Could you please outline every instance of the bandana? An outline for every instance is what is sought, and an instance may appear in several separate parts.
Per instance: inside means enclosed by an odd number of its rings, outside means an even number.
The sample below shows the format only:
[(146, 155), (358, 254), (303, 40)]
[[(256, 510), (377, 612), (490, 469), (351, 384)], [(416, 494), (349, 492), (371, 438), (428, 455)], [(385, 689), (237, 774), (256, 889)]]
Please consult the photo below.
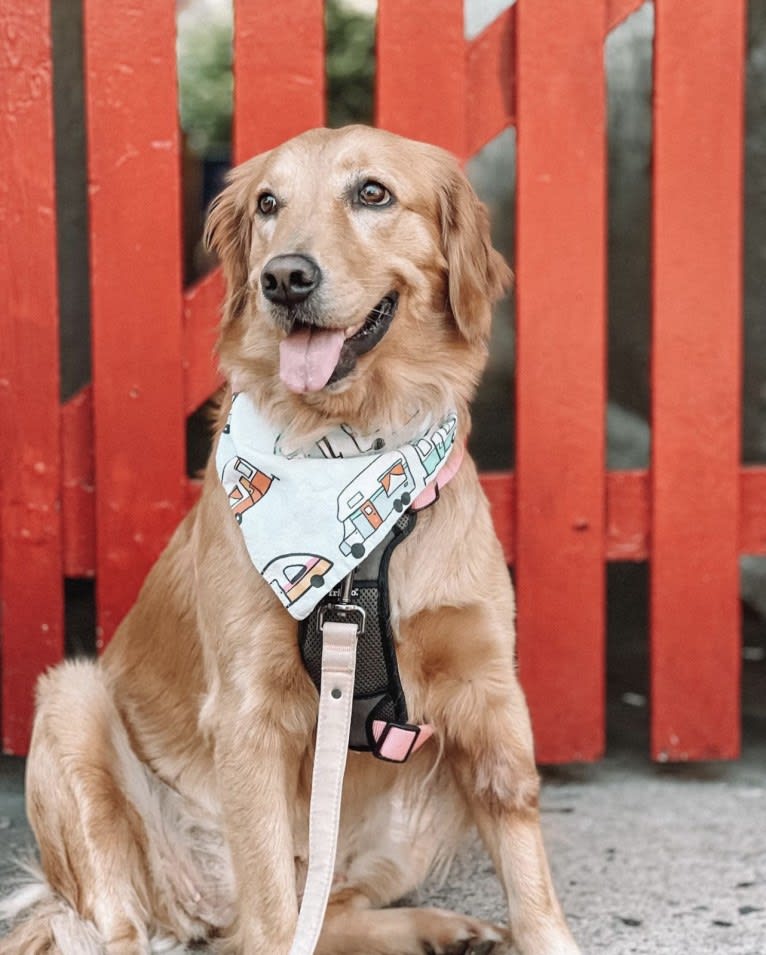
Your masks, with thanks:
[(398, 446), (395, 435), (360, 435), (346, 425), (335, 426), (306, 449), (292, 450), (283, 446), (281, 434), (260, 414), (246, 394), (234, 394), (231, 411), (216, 450), (216, 467), (233, 513), (242, 533), (253, 564), (291, 615), (300, 621), (308, 616), (321, 599), (345, 577), (381, 542), (418, 496), (433, 483), (453, 449), (457, 422), (456, 412), (449, 412), (440, 423), (427, 427), (410, 441)]

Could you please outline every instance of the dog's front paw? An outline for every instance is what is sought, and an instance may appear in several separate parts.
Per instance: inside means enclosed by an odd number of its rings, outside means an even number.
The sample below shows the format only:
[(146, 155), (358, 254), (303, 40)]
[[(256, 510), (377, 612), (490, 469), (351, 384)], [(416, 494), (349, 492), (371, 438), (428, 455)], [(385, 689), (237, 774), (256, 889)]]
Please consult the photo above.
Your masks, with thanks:
[[(491, 955), (500, 955), (501, 952), (511, 952), (511, 947), (507, 947), (505, 942), (493, 940), (480, 940), (472, 938), (470, 939), (456, 942), (444, 949), (444, 955)], [(427, 952), (435, 951), (427, 946)]]
[(497, 945), (506, 943), (509, 939), (508, 932), (501, 926), (448, 911), (437, 909), (417, 909), (419, 934), (422, 941), (424, 955), (487, 955), (498, 951)]

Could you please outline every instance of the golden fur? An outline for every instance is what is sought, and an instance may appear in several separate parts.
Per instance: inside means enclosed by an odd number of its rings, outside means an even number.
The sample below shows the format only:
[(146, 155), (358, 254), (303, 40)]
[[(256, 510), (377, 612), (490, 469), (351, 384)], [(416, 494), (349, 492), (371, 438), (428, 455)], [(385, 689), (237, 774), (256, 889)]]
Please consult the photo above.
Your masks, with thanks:
[[(287, 955), (293, 935), (307, 856), (307, 815), (317, 694), (300, 661), (294, 622), (253, 569), (212, 463), (199, 502), (179, 527), (99, 663), (67, 662), (42, 677), (27, 778), (29, 817), (39, 844), (44, 883), (21, 894), (26, 914), (0, 948), (5, 955), (38, 953), (140, 955), (164, 939), (216, 938), (221, 952)], [(208, 239), (220, 256), (228, 284), (219, 348), (222, 371), (296, 441), (307, 442), (340, 421), (367, 432), (403, 428), (416, 406), (426, 418), (457, 408), (462, 442), (469, 431), (469, 405), (486, 357), (492, 303), (510, 284), (510, 271), (490, 243), (487, 214), (454, 160), (439, 149), (366, 128), (311, 131), (237, 168), (209, 215)], [(514, 665), (513, 598), (510, 580), (472, 460), (468, 458), (393, 557), (390, 578), (400, 669), (412, 720), (434, 724), (436, 738), (402, 767), (350, 752), (344, 790), (336, 881), (319, 949), (322, 955), (402, 955), (465, 951), (469, 939), (483, 952), (502, 936), (495, 927), (459, 914), (433, 909), (384, 908), (418, 885), (457, 845), (472, 822), (484, 838), (508, 897), (513, 945), (524, 955), (578, 955), (551, 884), (539, 826), (538, 789), (529, 719)], [(279, 331), (258, 283), (262, 266), (273, 255), (297, 252), (313, 255), (323, 269), (318, 320), (339, 327), (353, 327), (391, 290), (399, 291), (398, 311), (387, 334), (346, 379), (312, 394), (289, 393), (278, 378)], [(397, 198), (388, 209), (361, 209), (348, 196), (366, 178), (382, 182)], [(277, 216), (262, 216), (255, 205), (265, 188), (285, 200)]]

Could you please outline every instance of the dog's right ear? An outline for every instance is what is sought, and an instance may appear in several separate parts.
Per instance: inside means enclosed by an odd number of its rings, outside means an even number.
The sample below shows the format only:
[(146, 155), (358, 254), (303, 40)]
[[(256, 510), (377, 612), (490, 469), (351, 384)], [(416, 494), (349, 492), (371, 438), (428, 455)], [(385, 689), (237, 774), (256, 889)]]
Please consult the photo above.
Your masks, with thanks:
[(443, 249), (448, 266), (448, 290), (450, 307), (460, 333), (471, 343), (487, 342), (490, 335), (491, 307), (512, 285), (512, 272), (502, 256), (493, 248), (487, 208), (480, 200), (453, 157), (441, 153), (439, 184), (440, 213)]
[(252, 225), (254, 213), (253, 185), (257, 180), (257, 167), (263, 162), (260, 156), (246, 162), (232, 170), (227, 177), (227, 186), (213, 201), (210, 206), (203, 236), (205, 245), (216, 253), (222, 265), (227, 287), (227, 295), (223, 311), (223, 324), (226, 325), (235, 320), (243, 311), (248, 295), (249, 256), (252, 238)]

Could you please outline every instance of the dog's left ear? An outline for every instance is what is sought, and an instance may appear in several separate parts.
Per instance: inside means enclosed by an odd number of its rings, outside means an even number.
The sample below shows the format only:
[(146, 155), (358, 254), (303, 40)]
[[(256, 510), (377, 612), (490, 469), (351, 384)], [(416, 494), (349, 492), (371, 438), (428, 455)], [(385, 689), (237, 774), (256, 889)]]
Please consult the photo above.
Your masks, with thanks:
[(450, 307), (461, 334), (471, 343), (486, 342), (489, 338), (491, 322), (491, 306), (511, 287), (513, 275), (505, 260), (492, 246), (488, 211), (456, 164), (446, 178), (440, 192), (441, 232), (443, 249), (448, 265), (448, 287)]

